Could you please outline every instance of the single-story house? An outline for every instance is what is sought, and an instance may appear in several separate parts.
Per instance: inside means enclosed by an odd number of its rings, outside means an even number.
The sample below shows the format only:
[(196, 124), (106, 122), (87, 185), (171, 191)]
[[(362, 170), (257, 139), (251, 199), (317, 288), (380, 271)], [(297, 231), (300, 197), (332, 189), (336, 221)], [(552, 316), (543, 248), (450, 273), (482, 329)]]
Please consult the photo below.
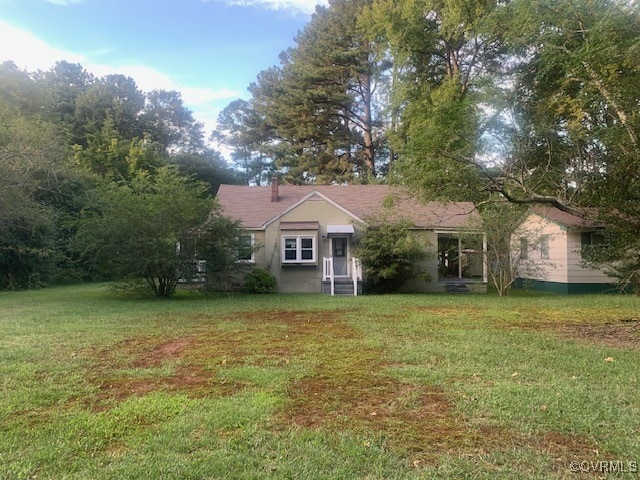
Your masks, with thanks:
[(595, 293), (615, 291), (615, 285), (611, 278), (600, 268), (588, 268), (582, 265), (582, 254), (584, 247), (601, 244), (605, 241), (602, 234), (603, 226), (581, 216), (562, 211), (555, 207), (536, 207), (531, 210), (512, 237), (512, 247), (515, 251), (518, 264), (517, 285), (545, 291), (560, 293)]
[(400, 217), (411, 220), (416, 231), (423, 232), (432, 248), (431, 260), (425, 266), (432, 280), (407, 282), (405, 290), (416, 292), (435, 292), (455, 288), (473, 291), (486, 291), (487, 274), (484, 260), (485, 244), (477, 212), (471, 203), (421, 203), (400, 189), (384, 185), (282, 185), (276, 179), (268, 186), (221, 185), (217, 197), (222, 213), (241, 222), (253, 247), (253, 254), (244, 260), (258, 268), (267, 269), (277, 278), (279, 291), (289, 293), (340, 293), (357, 294), (361, 291), (363, 278), (362, 267), (355, 252), (358, 240), (366, 233), (367, 219), (381, 212), (383, 208), (392, 208)]

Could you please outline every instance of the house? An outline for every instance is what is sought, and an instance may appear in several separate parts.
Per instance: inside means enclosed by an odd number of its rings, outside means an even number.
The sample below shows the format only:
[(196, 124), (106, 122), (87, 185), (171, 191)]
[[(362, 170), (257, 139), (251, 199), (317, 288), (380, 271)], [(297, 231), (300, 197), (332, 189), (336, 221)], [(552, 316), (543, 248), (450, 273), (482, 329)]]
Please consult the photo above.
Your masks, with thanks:
[(355, 252), (358, 241), (366, 232), (368, 218), (380, 213), (383, 208), (390, 208), (400, 216), (411, 220), (417, 232), (426, 235), (433, 249), (430, 263), (425, 266), (431, 277), (430, 282), (407, 282), (406, 289), (414, 292), (444, 291), (452, 285), (474, 291), (486, 291), (486, 272), (483, 266), (483, 237), (481, 231), (470, 229), (469, 225), (479, 225), (479, 216), (471, 203), (420, 203), (399, 189), (385, 185), (313, 186), (280, 185), (275, 179), (270, 186), (251, 186), (221, 185), (217, 197), (223, 214), (240, 221), (254, 250), (250, 258), (243, 259), (259, 268), (267, 269), (278, 279), (278, 291), (308, 293), (317, 292), (358, 294), (362, 288), (362, 267)]
[(529, 287), (540, 290), (559, 293), (594, 293), (615, 291), (615, 285), (602, 269), (588, 268), (582, 265), (582, 253), (585, 247), (604, 243), (603, 226), (583, 217), (562, 211), (555, 207), (538, 207), (532, 209), (512, 237), (512, 246), (516, 251), (516, 257), (519, 262), (517, 285)]

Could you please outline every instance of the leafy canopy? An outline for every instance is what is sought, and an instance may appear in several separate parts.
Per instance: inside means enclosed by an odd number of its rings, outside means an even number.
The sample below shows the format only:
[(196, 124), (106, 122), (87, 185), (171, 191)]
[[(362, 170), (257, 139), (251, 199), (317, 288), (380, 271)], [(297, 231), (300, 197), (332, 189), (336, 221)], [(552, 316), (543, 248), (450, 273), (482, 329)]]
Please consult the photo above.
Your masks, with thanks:
[(420, 237), (418, 232), (412, 231), (413, 223), (409, 221), (395, 218), (393, 212), (385, 212), (379, 217), (367, 219), (368, 226), (366, 234), (361, 240), (357, 248), (357, 255), (362, 260), (365, 277), (368, 283), (367, 287), (374, 293), (391, 293), (399, 290), (408, 280), (418, 278), (426, 280), (428, 276), (419, 263), (428, 258), (426, 242)]
[(206, 219), (212, 207), (212, 200), (207, 194), (207, 187), (179, 175), (174, 168), (160, 167), (154, 176), (142, 171), (137, 173), (128, 184), (117, 184), (109, 183), (99, 188), (80, 221), (75, 243), (84, 257), (92, 259), (98, 270), (108, 277), (116, 279), (143, 278), (157, 296), (168, 296), (173, 293), (185, 264), (192, 262), (194, 258), (185, 258), (176, 247), (179, 241), (190, 236)]

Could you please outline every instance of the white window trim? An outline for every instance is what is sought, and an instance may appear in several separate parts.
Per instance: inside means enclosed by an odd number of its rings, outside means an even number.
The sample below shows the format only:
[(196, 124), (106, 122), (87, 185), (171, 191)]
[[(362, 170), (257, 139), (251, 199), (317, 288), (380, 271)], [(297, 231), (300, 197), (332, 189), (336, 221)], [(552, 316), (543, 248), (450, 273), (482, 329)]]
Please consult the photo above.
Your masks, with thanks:
[[(283, 235), (281, 245), (281, 260), (282, 264), (317, 264), (317, 235)], [(296, 239), (296, 259), (290, 260), (286, 259), (286, 239)], [(312, 239), (312, 259), (302, 259), (302, 239)]]

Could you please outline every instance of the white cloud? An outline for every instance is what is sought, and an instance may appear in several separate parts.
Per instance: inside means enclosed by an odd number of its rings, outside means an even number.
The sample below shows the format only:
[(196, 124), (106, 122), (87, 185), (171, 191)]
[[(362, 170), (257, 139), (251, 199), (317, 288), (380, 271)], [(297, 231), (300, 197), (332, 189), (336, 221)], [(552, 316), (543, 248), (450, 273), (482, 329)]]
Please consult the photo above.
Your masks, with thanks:
[(43, 41), (29, 32), (14, 27), (0, 20), (0, 36), (3, 40), (0, 44), (0, 61), (11, 60), (15, 62), (18, 67), (31, 71), (38, 70), (47, 70), (58, 60), (65, 59), (73, 63), (82, 63), (85, 59), (83, 56), (62, 50), (47, 44)]
[(53, 4), (56, 5), (65, 5), (78, 4), (82, 2), (84, 0), (47, 0), (48, 2)]
[(227, 88), (190, 87), (176, 83), (166, 74), (155, 69), (139, 65), (123, 65), (116, 68), (110, 66), (89, 64), (83, 66), (95, 75), (102, 76), (113, 73), (119, 73), (133, 78), (140, 89), (146, 92), (156, 89), (163, 90), (174, 90), (180, 92), (185, 105), (193, 112), (195, 118), (204, 124), (207, 137), (216, 127), (217, 117), (221, 109), (219, 105), (221, 101), (234, 99), (242, 96), (241, 92)]
[(310, 14), (314, 12), (316, 5), (327, 5), (328, 1), (326, 0), (214, 0), (216, 1), (220, 1), (232, 6), (247, 6), (260, 7), (272, 10), (281, 10), (292, 11), (298, 13)]
[[(143, 65), (111, 65), (93, 62), (86, 56), (56, 48), (49, 45), (31, 33), (14, 27), (0, 20), (0, 36), (3, 40), (0, 44), (0, 62), (7, 60), (13, 61), (19, 68), (29, 71), (48, 70), (58, 61), (63, 60), (80, 64), (89, 72), (98, 77), (115, 73), (122, 74), (133, 78), (140, 89), (146, 92), (156, 89), (163, 90), (174, 90), (181, 93), (185, 106), (193, 112), (196, 119), (204, 123), (207, 134), (214, 129), (217, 116), (220, 109), (218, 104), (226, 99), (230, 100), (242, 96), (241, 92), (227, 88), (194, 87), (181, 84), (175, 81), (167, 74)], [(101, 50), (101, 54), (107, 53), (109, 49)]]
[(184, 87), (180, 89), (184, 103), (197, 104), (207, 102), (211, 102), (243, 96), (240, 92), (234, 90), (223, 88), (217, 90), (209, 88), (200, 88)]

